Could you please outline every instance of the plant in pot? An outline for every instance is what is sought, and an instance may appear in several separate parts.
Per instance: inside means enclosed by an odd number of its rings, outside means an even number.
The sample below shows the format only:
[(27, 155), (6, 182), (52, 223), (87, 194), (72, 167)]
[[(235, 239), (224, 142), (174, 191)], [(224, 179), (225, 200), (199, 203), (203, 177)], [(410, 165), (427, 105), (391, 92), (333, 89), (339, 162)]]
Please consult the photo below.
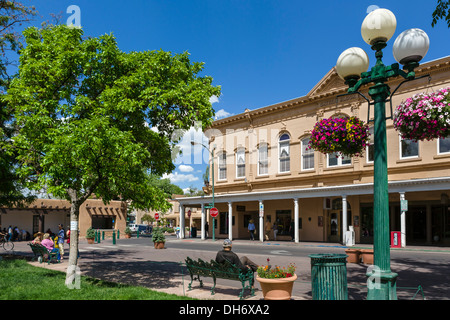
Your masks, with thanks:
[(162, 249), (164, 248), (165, 240), (165, 236), (163, 230), (159, 227), (157, 228), (155, 228), (152, 233), (152, 240), (154, 243), (154, 247), (157, 249)]
[(95, 234), (95, 230), (91, 227), (89, 227), (86, 232), (86, 238), (89, 244), (93, 244), (94, 242)]
[(336, 154), (351, 157), (354, 156), (362, 156), (362, 154), (369, 142), (369, 137), (370, 137), (368, 125), (356, 117), (336, 117), (334, 118), (324, 119), (316, 123), (312, 131), (308, 149), (312, 149), (327, 154), (338, 153)]
[(398, 105), (394, 113), (394, 117), (393, 122), (395, 129), (399, 131), (404, 139), (409, 139), (415, 141), (433, 140), (439, 138), (445, 138), (450, 136), (450, 87), (442, 88), (435, 92), (417, 94), (407, 99)]
[(281, 267), (277, 266), (273, 267), (269, 264), (270, 260), (267, 259), (269, 265), (258, 267), (257, 272), (256, 280), (260, 283), (263, 294), (265, 300), (290, 300), (292, 293), (293, 286), (294, 282), (297, 278), (297, 275), (295, 274), (296, 268), (294, 264), (291, 264), (286, 267)]
[(128, 227), (126, 227), (125, 230), (125, 237), (127, 238), (131, 238), (131, 229)]

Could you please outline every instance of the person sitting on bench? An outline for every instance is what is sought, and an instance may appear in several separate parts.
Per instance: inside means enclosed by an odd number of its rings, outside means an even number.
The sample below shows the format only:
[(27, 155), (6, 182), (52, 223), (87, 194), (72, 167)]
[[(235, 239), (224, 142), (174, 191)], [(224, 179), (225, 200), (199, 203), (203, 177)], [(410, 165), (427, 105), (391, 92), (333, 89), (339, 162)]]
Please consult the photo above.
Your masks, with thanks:
[[(249, 269), (256, 273), (258, 266), (246, 256), (239, 258), (235, 253), (231, 251), (232, 249), (232, 241), (226, 238), (223, 243), (223, 250), (219, 251), (216, 256), (216, 262), (220, 263), (224, 263), (227, 261), (232, 264), (236, 265), (239, 268), (245, 273)], [(254, 283), (254, 278), (251, 285), (253, 289)]]

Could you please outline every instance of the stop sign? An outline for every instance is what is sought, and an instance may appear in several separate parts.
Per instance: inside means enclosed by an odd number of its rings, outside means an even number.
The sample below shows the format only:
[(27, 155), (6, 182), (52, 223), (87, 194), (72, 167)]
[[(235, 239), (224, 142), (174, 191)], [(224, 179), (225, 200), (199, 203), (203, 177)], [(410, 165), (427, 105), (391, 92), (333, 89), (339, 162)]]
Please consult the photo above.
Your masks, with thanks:
[(155, 217), (156, 220), (159, 220), (159, 213), (155, 213), (154, 217)]
[(218, 209), (214, 207), (215, 208), (211, 208), (210, 211), (210, 215), (213, 217), (217, 217), (219, 213)]

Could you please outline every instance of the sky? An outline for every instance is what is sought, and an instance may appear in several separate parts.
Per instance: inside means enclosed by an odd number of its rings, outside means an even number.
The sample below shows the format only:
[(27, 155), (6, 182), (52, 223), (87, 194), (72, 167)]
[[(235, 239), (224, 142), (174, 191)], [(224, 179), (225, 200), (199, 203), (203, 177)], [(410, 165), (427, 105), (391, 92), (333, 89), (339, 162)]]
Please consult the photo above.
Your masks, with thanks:
[[(204, 62), (205, 67), (201, 74), (214, 77), (213, 85), (221, 85), (222, 95), (210, 100), (218, 118), (242, 113), (246, 108), (253, 110), (306, 95), (335, 64), (340, 53), (350, 47), (361, 47), (366, 51), (373, 67), (375, 59), (373, 52), (361, 37), (360, 28), (367, 13), (375, 6), (391, 10), (397, 18), (397, 30), (384, 52), (384, 64), (395, 63), (392, 53), (392, 45), (396, 37), (403, 31), (410, 28), (419, 28), (425, 31), (430, 39), (430, 48), (423, 62), (429, 61), (450, 55), (450, 31), (445, 21), (440, 20), (435, 27), (431, 27), (432, 14), (437, 4), (435, 0), (356, 1), (342, 0), (305, 1), (285, 0), (108, 0), (23, 0), (24, 5), (34, 5), (39, 14), (31, 24), (38, 26), (44, 21), (51, 21), (51, 14), (59, 14), (61, 23), (71, 22), (80, 23), (85, 35), (94, 37), (112, 33), (116, 38), (120, 49), (126, 52), (163, 49), (174, 53), (189, 52), (191, 61)], [(190, 147), (191, 138), (207, 144), (199, 131), (191, 130), (181, 144), (185, 151), (185, 157), (174, 160), (177, 168), (166, 176), (175, 184), (184, 189), (191, 187), (201, 189), (208, 160), (208, 152), (200, 146)], [(67, 9), (73, 5), (79, 7), (79, 15), (74, 11)], [(192, 155), (188, 160), (186, 154)]]

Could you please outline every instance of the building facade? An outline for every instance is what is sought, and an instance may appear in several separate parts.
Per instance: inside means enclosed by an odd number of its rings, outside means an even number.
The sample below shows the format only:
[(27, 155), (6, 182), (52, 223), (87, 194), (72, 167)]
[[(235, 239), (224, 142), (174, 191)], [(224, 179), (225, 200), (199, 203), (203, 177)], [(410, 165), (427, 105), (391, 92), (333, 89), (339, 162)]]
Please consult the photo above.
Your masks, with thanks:
[[(255, 110), (246, 110), (240, 114), (215, 121), (208, 133), (210, 151), (214, 150), (214, 187), (214, 206), (220, 211), (216, 221), (215, 236), (221, 238), (249, 238), (248, 225), (251, 220), (256, 224), (257, 239), (264, 241), (267, 227), (270, 239), (304, 241), (343, 242), (348, 231), (353, 231), (355, 243), (371, 243), (373, 239), (373, 143), (373, 135), (370, 145), (361, 157), (345, 158), (322, 154), (307, 148), (311, 132), (316, 122), (322, 119), (339, 116), (356, 116), (373, 126), (373, 107), (359, 95), (340, 96), (347, 92), (347, 87), (332, 68), (306, 96), (290, 100)], [(450, 138), (416, 142), (402, 139), (393, 126), (392, 119), (387, 119), (387, 134), (390, 226), (391, 231), (403, 231), (408, 244), (450, 244)], [(392, 110), (404, 100), (418, 93), (427, 92), (450, 86), (450, 56), (420, 65), (416, 73), (420, 79), (402, 84), (391, 98)], [(211, 190), (210, 195), (202, 197), (178, 198), (180, 206), (180, 225), (185, 227), (186, 209), (195, 207), (201, 210), (201, 226), (208, 222), (211, 235), (212, 222), (207, 209), (212, 203)], [(401, 199), (408, 199), (408, 207), (402, 224)], [(402, 79), (398, 78), (390, 80), (391, 93), (399, 85)], [(359, 91), (369, 98), (367, 86)], [(390, 103), (386, 103), (387, 115), (391, 115)]]
[[(62, 224), (66, 230), (70, 230), (70, 201), (54, 199), (37, 199), (26, 208), (16, 208), (8, 207), (0, 208), (0, 221), (1, 229), (6, 228), (10, 226), (19, 228), (19, 230), (27, 232), (31, 237), (38, 232), (46, 232), (49, 230), (57, 234), (59, 224)], [(127, 219), (127, 207), (125, 202), (119, 201), (112, 201), (106, 206), (101, 199), (87, 199), (80, 208), (79, 221), (78, 226), (81, 237), (84, 237), (88, 228), (91, 227), (95, 229), (109, 231), (118, 230), (124, 235)]]

